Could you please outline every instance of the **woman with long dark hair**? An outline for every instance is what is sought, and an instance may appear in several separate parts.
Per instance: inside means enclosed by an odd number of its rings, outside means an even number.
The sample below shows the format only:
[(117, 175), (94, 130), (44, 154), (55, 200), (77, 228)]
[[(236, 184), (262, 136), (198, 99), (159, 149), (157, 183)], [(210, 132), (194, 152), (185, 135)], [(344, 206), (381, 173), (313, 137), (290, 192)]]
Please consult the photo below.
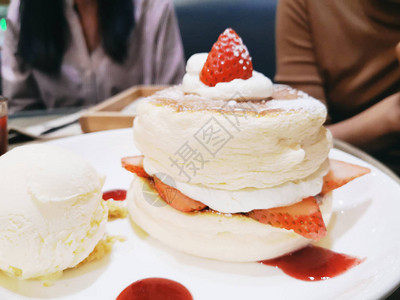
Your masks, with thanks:
[(50, 109), (58, 107), (87, 106), (95, 104), (135, 84), (170, 84), (180, 82), (184, 71), (183, 48), (173, 6), (170, 0), (13, 0), (9, 8), (6, 35), (2, 53), (2, 70), (3, 94), (9, 98), (10, 114), (27, 109)]

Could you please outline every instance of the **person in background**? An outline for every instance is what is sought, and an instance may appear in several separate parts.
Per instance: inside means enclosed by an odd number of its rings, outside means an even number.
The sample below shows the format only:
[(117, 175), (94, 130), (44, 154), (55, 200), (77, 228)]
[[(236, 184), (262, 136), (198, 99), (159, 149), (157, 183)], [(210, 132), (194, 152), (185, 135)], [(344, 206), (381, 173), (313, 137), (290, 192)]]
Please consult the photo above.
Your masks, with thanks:
[(131, 86), (139, 84), (175, 84), (181, 81), (184, 71), (184, 57), (182, 43), (173, 5), (170, 0), (13, 0), (9, 6), (7, 25), (8, 27), (2, 52), (3, 95), (9, 98), (9, 113), (32, 109), (50, 109), (63, 107), (91, 106)]
[(302, 90), (326, 103), (329, 116), (328, 127), (335, 138), (343, 140), (361, 148), (373, 155), (400, 174), (400, 61), (400, 0), (332, 0), (279, 0), (277, 13), (277, 70), (275, 81), (287, 84)]

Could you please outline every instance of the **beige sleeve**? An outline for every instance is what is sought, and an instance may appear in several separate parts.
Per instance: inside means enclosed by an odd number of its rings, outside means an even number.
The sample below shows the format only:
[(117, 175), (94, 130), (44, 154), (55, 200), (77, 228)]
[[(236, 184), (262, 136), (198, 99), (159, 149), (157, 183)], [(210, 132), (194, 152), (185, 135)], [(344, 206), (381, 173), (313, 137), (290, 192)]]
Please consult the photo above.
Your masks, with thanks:
[(277, 72), (275, 76), (275, 81), (281, 83), (287, 84), (304, 91), (312, 96), (325, 102), (326, 99), (323, 86), (323, 82), (319, 72), (315, 54), (314, 43), (308, 15), (306, 0), (279, 0), (277, 9), (276, 32)]
[(19, 32), (16, 25), (18, 18), (16, 1), (13, 1), (8, 13), (7, 26), (2, 52), (1, 65), (3, 95), (8, 98), (9, 111), (10, 115), (26, 109), (42, 108), (42, 102), (40, 98), (38, 88), (31, 69), (27, 66), (23, 64), (16, 54), (19, 37)]
[(161, 17), (157, 34), (155, 48), (156, 46), (156, 62), (155, 66), (156, 70), (155, 75), (155, 84), (176, 84), (181, 83), (184, 72), (185, 64), (183, 47), (179, 28), (173, 5), (171, 1), (167, 1), (164, 12)]

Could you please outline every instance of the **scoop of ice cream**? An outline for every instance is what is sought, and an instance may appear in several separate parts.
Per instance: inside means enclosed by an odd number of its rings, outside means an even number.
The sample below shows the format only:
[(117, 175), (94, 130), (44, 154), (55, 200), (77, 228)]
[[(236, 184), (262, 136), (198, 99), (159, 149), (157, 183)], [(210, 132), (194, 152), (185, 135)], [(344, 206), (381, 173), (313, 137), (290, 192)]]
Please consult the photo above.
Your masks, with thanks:
[(229, 82), (221, 82), (212, 87), (205, 85), (200, 79), (199, 75), (207, 59), (208, 53), (199, 53), (191, 56), (188, 61), (186, 67), (186, 73), (183, 78), (182, 89), (187, 93), (191, 93), (214, 99), (231, 100), (241, 100), (266, 99), (272, 95), (273, 86), (271, 80), (261, 73), (254, 71), (252, 75), (249, 79), (235, 79)]
[(91, 253), (98, 242), (104, 235), (107, 218), (107, 207), (103, 204), (101, 191), (104, 181), (104, 177), (99, 175), (93, 167), (81, 157), (64, 149), (47, 145), (31, 145), (16, 148), (0, 157), (0, 192), (0, 269), (11, 275), (22, 279), (33, 278), (51, 274), (75, 266), (83, 260)]

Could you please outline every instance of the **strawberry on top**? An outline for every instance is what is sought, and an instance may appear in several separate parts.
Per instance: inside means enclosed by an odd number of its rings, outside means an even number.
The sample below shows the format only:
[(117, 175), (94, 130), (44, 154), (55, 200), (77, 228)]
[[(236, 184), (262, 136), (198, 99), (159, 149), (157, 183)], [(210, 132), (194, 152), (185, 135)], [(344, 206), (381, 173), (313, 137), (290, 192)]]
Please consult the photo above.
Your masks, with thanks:
[(220, 82), (228, 82), (237, 79), (249, 79), (252, 75), (253, 69), (252, 60), (249, 54), (247, 47), (243, 44), (242, 40), (233, 29), (228, 28), (221, 34), (209, 53), (206, 61), (200, 74), (200, 80), (205, 84), (212, 87), (213, 86)]

